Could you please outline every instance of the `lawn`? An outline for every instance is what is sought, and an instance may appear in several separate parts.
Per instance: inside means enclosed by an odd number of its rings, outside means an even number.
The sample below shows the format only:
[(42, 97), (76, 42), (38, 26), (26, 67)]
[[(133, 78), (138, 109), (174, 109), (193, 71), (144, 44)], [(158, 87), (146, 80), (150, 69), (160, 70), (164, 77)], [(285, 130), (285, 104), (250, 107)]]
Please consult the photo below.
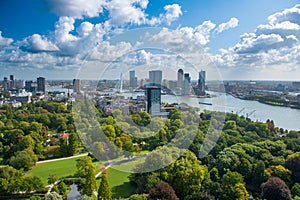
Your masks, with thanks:
[[(108, 169), (108, 178), (111, 190), (113, 194), (113, 198), (125, 197), (124, 198), (128, 197), (135, 192), (136, 188), (135, 184), (131, 184), (128, 177), (137, 163), (141, 162), (145, 159), (140, 157), (140, 159), (129, 161), (125, 163), (114, 165)], [(27, 172), (27, 175), (40, 177), (44, 184), (47, 185), (47, 179), (50, 174), (56, 174), (59, 179), (64, 177), (68, 177), (73, 176), (76, 171), (76, 161), (80, 158), (73, 158), (69, 159), (45, 163), (37, 164), (34, 168)], [(94, 162), (96, 167), (96, 171), (99, 172), (101, 167), (101, 161)], [(99, 177), (97, 181), (99, 184)]]
[[(56, 175), (59, 179), (65, 177), (73, 176), (77, 169), (76, 166), (76, 161), (81, 158), (71, 158), (69, 159), (63, 160), (45, 163), (38, 164), (32, 169), (28, 172), (27, 171), (27, 175), (36, 176), (40, 178), (42, 178), (41, 179), (46, 186), (47, 184), (47, 180), (50, 174), (56, 174)], [(100, 161), (95, 161), (94, 163), (96, 167), (96, 173), (100, 172), (101, 167), (100, 167), (102, 162)]]
[(112, 193), (113, 193), (113, 198), (117, 198), (122, 197), (124, 198), (128, 197), (135, 192), (136, 188), (136, 186), (130, 182), (128, 177), (133, 170), (133, 169), (138, 163), (143, 161), (144, 159), (145, 158), (140, 158), (142, 159), (139, 159), (120, 164), (115, 165), (108, 169), (108, 179)]
[(38, 164), (32, 169), (28, 172), (26, 173), (29, 175), (36, 176), (40, 178), (42, 178), (41, 179), (46, 186), (47, 184), (47, 180), (49, 175), (52, 174), (57, 174), (55, 175), (59, 178), (70, 176), (71, 176), (75, 173), (76, 169), (76, 160), (80, 159), (78, 158), (72, 158), (70, 159), (52, 162)]

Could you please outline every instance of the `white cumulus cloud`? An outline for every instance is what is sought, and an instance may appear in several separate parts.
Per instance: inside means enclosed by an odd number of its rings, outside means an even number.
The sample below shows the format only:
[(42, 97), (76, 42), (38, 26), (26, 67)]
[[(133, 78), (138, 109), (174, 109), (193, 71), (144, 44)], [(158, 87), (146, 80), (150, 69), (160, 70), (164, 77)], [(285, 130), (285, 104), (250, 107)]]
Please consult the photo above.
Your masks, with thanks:
[(216, 32), (219, 33), (220, 33), (226, 30), (237, 27), (239, 22), (240, 21), (236, 18), (231, 18), (228, 22), (222, 23), (217, 27)]
[(76, 18), (83, 18), (84, 16), (89, 17), (96, 17), (101, 13), (103, 12), (103, 6), (107, 3), (103, 0), (68, 0), (70, 1), (62, 0), (47, 0), (48, 3), (52, 11), (58, 15), (59, 16), (66, 16)]
[(10, 38), (6, 38), (2, 36), (2, 31), (0, 31), (0, 46), (6, 46), (10, 45), (13, 41), (14, 40)]

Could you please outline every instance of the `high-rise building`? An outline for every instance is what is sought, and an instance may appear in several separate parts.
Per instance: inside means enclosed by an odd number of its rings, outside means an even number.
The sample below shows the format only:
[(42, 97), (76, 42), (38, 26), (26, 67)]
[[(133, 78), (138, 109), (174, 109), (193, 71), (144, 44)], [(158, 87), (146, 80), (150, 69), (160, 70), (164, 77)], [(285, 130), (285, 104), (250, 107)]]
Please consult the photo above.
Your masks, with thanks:
[(14, 75), (10, 75), (10, 90), (11, 90), (15, 88), (15, 84)]
[(162, 71), (160, 70), (152, 70), (154, 71), (149, 71), (149, 79), (150, 83), (156, 84), (157, 85), (161, 85), (162, 81)]
[(177, 79), (176, 94), (179, 95), (183, 95), (183, 91), (184, 87), (183, 89), (184, 85), (183, 86), (184, 82), (184, 73), (183, 69), (179, 69), (177, 75)]
[(198, 86), (200, 91), (200, 95), (205, 95), (205, 90), (206, 76), (206, 72), (202, 70), (199, 72)]
[(179, 69), (177, 75), (177, 86), (178, 90), (182, 90), (183, 86), (183, 79), (184, 73), (182, 69)]
[(41, 92), (45, 93), (46, 91), (46, 81), (44, 77), (38, 77), (37, 80), (37, 92)]
[(191, 93), (191, 77), (190, 79), (189, 73), (185, 73), (184, 75), (183, 86), (182, 95), (190, 95)]
[(149, 83), (145, 85), (145, 92), (146, 106), (146, 110), (149, 114), (154, 115), (158, 115), (161, 111), (161, 85), (152, 83)]
[(80, 93), (80, 79), (73, 79), (73, 92), (76, 93)]
[(28, 92), (33, 92), (33, 81), (31, 80), (26, 80), (25, 83), (25, 90)]
[(3, 84), (4, 92), (8, 92), (10, 87), (10, 85), (7, 77), (4, 77)]
[(129, 80), (130, 84), (129, 85), (131, 89), (138, 87), (137, 86), (137, 77), (135, 77), (135, 71), (133, 70), (129, 72)]

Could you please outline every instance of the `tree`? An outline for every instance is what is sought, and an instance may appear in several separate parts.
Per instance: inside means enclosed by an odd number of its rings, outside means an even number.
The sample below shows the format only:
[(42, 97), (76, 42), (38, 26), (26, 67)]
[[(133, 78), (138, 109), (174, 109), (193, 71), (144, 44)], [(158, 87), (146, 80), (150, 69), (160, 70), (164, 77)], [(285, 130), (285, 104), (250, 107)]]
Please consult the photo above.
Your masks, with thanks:
[(85, 194), (89, 196), (92, 196), (94, 191), (96, 188), (96, 181), (95, 177), (96, 173), (96, 169), (92, 162), (91, 158), (88, 156), (84, 156), (79, 159), (76, 164), (77, 168), (76, 174), (80, 177), (85, 179), (82, 189), (83, 194)]
[(63, 196), (67, 195), (67, 185), (62, 181), (58, 183), (60, 184), (57, 185), (58, 191), (59, 189), (59, 194)]
[(294, 182), (300, 182), (300, 155), (294, 154), (296, 155), (291, 155), (287, 160), (285, 163), (285, 167), (291, 171), (292, 173), (292, 178)]
[(128, 199), (129, 200), (147, 200), (147, 198), (145, 194), (135, 194), (131, 195)]
[(12, 157), (9, 162), (10, 165), (17, 169), (21, 169), (22, 168), (26, 171), (30, 169), (30, 168), (34, 166), (37, 161), (37, 157), (32, 150), (28, 149), (25, 150), (16, 152), (15, 154), (16, 155)]
[(70, 133), (69, 138), (68, 150), (68, 154), (69, 156), (73, 156), (76, 152), (77, 154), (78, 146), (79, 148), (79, 143), (78, 136), (74, 133)]
[(279, 178), (275, 177), (270, 177), (267, 182), (263, 183), (262, 186), (262, 197), (268, 200), (275, 200), (273, 199), (280, 200), (290, 200), (291, 198), (291, 193), (288, 187), (284, 181)]
[(107, 173), (105, 169), (100, 176), (100, 182), (98, 190), (98, 199), (101, 200), (107, 200), (111, 199), (112, 194), (110, 188), (107, 177)]
[(58, 179), (57, 175), (55, 174), (49, 174), (48, 179), (48, 184), (52, 184), (56, 182)]
[(223, 190), (221, 194), (221, 198), (219, 199), (226, 200), (234, 200), (232, 199), (239, 200), (247, 200), (249, 199), (249, 195), (246, 189), (245, 184), (243, 178), (243, 176), (237, 172), (233, 172), (229, 171), (227, 173), (223, 175), (222, 187)]
[(45, 200), (63, 200), (63, 198), (62, 198), (60, 194), (59, 196), (59, 194), (55, 192), (51, 192), (51, 193), (45, 195)]
[(291, 190), (292, 195), (293, 197), (298, 196), (300, 197), (300, 184), (298, 183), (294, 184), (294, 185)]
[(155, 200), (159, 199), (164, 200), (179, 200), (179, 198), (177, 197), (175, 192), (173, 188), (167, 183), (163, 181), (159, 182), (154, 188), (150, 190), (148, 198), (148, 200)]

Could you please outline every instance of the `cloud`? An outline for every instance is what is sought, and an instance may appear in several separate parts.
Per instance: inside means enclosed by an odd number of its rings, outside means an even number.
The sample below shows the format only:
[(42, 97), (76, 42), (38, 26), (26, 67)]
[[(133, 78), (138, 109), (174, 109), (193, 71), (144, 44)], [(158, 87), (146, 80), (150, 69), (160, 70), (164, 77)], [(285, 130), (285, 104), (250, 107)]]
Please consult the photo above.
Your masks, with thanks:
[(24, 50), (31, 52), (35, 52), (50, 51), (58, 51), (59, 49), (59, 48), (45, 37), (42, 36), (38, 34), (33, 34), (33, 35), (26, 38), (23, 42), (24, 44), (20, 47)]
[(192, 40), (196, 43), (202, 46), (203, 46), (207, 45), (210, 41), (210, 37), (212, 30), (217, 26), (209, 20), (207, 21), (205, 21), (201, 24), (194, 28), (190, 27), (183, 27), (178, 29), (178, 31), (188, 38)]
[(61, 0), (47, 0), (48, 5), (49, 5), (51, 10), (56, 14), (59, 16), (66, 16), (74, 18), (92, 17), (96, 17), (101, 13), (103, 12), (103, 6), (107, 3), (103, 0), (87, 0), (89, 1), (83, 0), (73, 0), (69, 1)]
[(173, 5), (168, 5), (164, 6), (164, 10), (166, 11), (164, 18), (165, 18), (164, 21), (169, 25), (174, 21), (176, 20), (182, 15), (181, 6), (180, 6), (177, 4), (171, 4)]
[(135, 60), (136, 64), (149, 64), (152, 56), (152, 53), (151, 52), (147, 52), (143, 49), (138, 51), (137, 51), (135, 55)]
[(0, 46), (6, 46), (10, 45), (13, 41), (14, 40), (10, 38), (6, 38), (2, 36), (2, 31), (0, 31)]
[(226, 30), (237, 27), (239, 22), (240, 21), (236, 18), (231, 18), (228, 22), (222, 23), (217, 27), (216, 32), (219, 33), (220, 33)]
[(278, 70), (279, 66), (286, 71), (300, 69), (299, 63), (300, 61), (299, 51), (300, 47), (299, 41), (300, 33), (300, 5), (296, 5), (296, 6), (274, 14), (268, 17), (268, 23), (259, 25), (257, 27), (252, 33), (246, 33), (240, 36), (241, 41), (228, 49), (222, 49), (220, 54), (214, 56), (214, 60), (221, 66), (227, 67), (244, 68), (255, 68), (260, 69), (269, 68)]

